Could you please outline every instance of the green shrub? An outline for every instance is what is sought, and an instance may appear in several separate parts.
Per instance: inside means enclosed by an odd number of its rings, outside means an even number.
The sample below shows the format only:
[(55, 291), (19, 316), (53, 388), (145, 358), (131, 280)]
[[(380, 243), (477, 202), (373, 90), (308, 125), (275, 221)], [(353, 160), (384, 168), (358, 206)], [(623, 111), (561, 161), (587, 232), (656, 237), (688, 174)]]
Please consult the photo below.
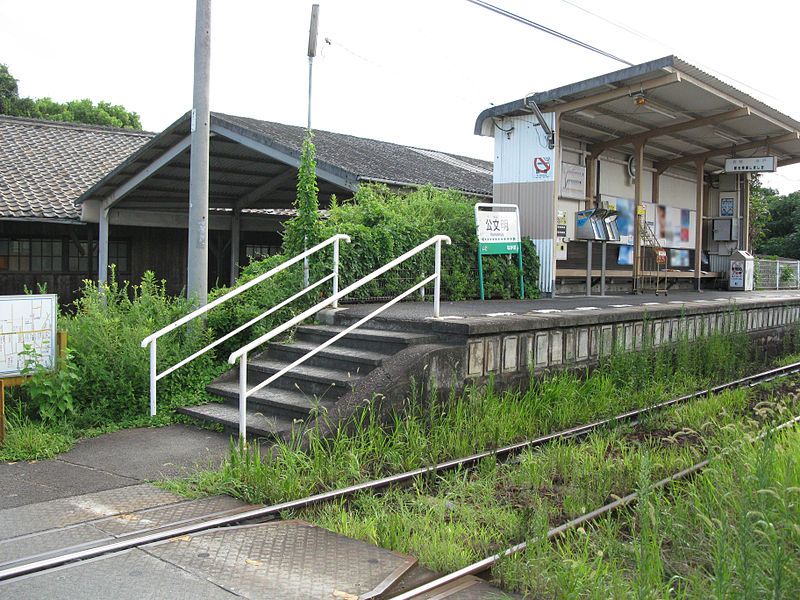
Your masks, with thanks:
[[(81, 296), (73, 304), (74, 314), (61, 316), (60, 326), (67, 331), (78, 377), (73, 390), (76, 411), (75, 422), (80, 427), (96, 426), (147, 414), (149, 391), (149, 351), (140, 347), (141, 339), (189, 312), (193, 307), (186, 299), (170, 297), (166, 294), (163, 281), (157, 282), (152, 272), (146, 272), (139, 286), (113, 282), (100, 288), (92, 281), (85, 281)], [(158, 387), (159, 411), (204, 396), (204, 387), (221, 369), (211, 351), (159, 381)], [(199, 320), (173, 331), (158, 340), (158, 370), (162, 371), (210, 342), (211, 338), (207, 327)]]
[[(321, 238), (325, 239), (336, 233), (351, 235), (352, 243), (343, 245), (341, 252), (341, 273), (343, 286), (355, 281), (437, 234), (449, 235), (453, 245), (443, 247), (443, 260), (442, 296), (450, 300), (476, 299), (480, 293), (477, 272), (477, 240), (474, 216), (474, 203), (457, 192), (424, 187), (407, 194), (399, 194), (384, 186), (361, 186), (351, 201), (331, 208), (328, 219), (321, 223)], [(395, 296), (415, 283), (423, 273), (433, 273), (434, 255), (432, 250), (417, 255), (396, 269), (364, 287), (355, 297)], [(515, 260), (502, 256), (484, 257), (485, 290), (488, 298), (511, 298), (519, 295), (519, 271)], [(538, 261), (534, 247), (529, 239), (523, 243), (525, 281), (528, 298), (538, 295)], [(287, 235), (291, 233), (292, 222), (287, 227)]]
[(24, 350), (21, 354), (24, 359), (24, 367), (20, 373), (28, 378), (24, 384), (24, 388), (30, 397), (31, 407), (36, 410), (43, 421), (52, 422), (73, 416), (75, 409), (73, 393), (76, 384), (79, 379), (77, 368), (73, 361), (73, 355), (71, 350), (67, 350), (66, 355), (58, 358), (54, 369), (49, 369), (41, 365), (38, 354), (34, 348), (26, 345)]
[[(381, 185), (365, 185), (360, 187), (352, 200), (342, 204), (333, 202), (326, 219), (318, 223), (318, 239), (326, 239), (338, 233), (350, 235), (353, 243), (340, 245), (340, 290), (437, 234), (449, 235), (453, 244), (442, 248), (442, 295), (444, 299), (459, 300), (478, 298), (480, 294), (477, 270), (477, 239), (474, 220), (474, 203), (456, 191), (441, 191), (428, 186), (403, 195)], [(218, 337), (256, 317), (302, 289), (302, 264), (298, 263), (238, 297), (237, 301), (226, 303), (209, 312), (208, 324)], [(352, 294), (348, 299), (361, 299), (394, 297), (434, 271), (434, 252), (432, 248), (421, 253)], [(489, 256), (484, 259), (486, 297), (512, 298), (519, 295), (519, 271), (515, 260), (502, 256)], [(264, 319), (251, 328), (220, 346), (220, 358), (330, 294), (329, 287), (316, 290)], [(302, 251), (303, 231), (309, 230), (306, 220), (294, 219), (285, 225), (284, 254), (252, 262), (243, 269), (236, 283), (240, 285), (266, 272)], [(523, 245), (526, 297), (536, 297), (538, 293), (538, 258), (531, 240), (524, 240)], [(330, 273), (332, 261), (332, 247), (313, 255), (310, 265), (312, 282)], [(220, 288), (210, 293), (211, 300), (227, 292), (231, 288)], [(431, 284), (427, 297), (433, 293)]]

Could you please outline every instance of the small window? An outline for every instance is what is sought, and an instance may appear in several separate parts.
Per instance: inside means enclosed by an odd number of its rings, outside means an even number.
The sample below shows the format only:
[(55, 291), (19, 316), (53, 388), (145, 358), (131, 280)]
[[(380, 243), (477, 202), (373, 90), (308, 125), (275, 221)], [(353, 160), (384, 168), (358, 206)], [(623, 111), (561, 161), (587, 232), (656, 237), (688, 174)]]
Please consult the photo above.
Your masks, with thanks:
[(260, 260), (267, 257), (280, 253), (281, 248), (277, 246), (246, 244), (246, 256), (252, 261)]
[(0, 239), (0, 271), (15, 272), (31, 272), (42, 273), (59, 272), (63, 269), (61, 260), (63, 240), (59, 239), (21, 239), (13, 240), (7, 239)]

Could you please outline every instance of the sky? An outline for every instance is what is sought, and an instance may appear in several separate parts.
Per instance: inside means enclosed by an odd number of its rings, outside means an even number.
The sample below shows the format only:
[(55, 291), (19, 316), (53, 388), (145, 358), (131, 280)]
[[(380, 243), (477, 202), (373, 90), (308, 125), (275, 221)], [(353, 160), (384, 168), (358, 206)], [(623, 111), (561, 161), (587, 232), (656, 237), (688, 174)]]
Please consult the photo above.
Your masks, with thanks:
[[(575, 46), (461, 0), (320, 0), (318, 55), (314, 62), (312, 124), (315, 128), (492, 160), (493, 140), (472, 134), (477, 115), (488, 106), (623, 68), (623, 64)], [(160, 131), (191, 109), (195, 0), (71, 0), (39, 0), (35, 3), (0, 0), (0, 59), (19, 81), (20, 95), (65, 100), (80, 98), (111, 101), (138, 113), (146, 130)], [(637, 64), (672, 53), (738, 87), (784, 113), (800, 120), (800, 80), (793, 69), (800, 3), (785, 0), (757, 3), (734, 0), (677, 0), (656, 4), (630, 0), (549, 0), (491, 0), (495, 4)], [(306, 55), (311, 3), (304, 0), (212, 0), (211, 105), (213, 111), (305, 126), (307, 111), (308, 59)], [(800, 189), (800, 164), (763, 177), (766, 184), (786, 193)]]

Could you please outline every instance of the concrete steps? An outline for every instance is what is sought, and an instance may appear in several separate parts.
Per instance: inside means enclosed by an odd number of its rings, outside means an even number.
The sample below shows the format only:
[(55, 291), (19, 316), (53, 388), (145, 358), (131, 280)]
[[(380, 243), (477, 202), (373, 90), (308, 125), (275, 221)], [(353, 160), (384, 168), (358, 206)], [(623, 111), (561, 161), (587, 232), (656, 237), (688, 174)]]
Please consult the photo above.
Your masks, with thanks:
[[(374, 369), (380, 367), (395, 354), (412, 345), (431, 343), (437, 339), (435, 335), (374, 329), (359, 329), (344, 337), (249, 397), (247, 409), (248, 436), (276, 439), (287, 436), (300, 421), (307, 421), (332, 408), (340, 397), (351, 390), (353, 385)], [(303, 325), (296, 330), (294, 341), (268, 344), (265, 350), (249, 361), (247, 379), (249, 389), (270, 377), (342, 331), (345, 327), (334, 325)], [(199, 420), (221, 424), (230, 433), (238, 433), (239, 369), (238, 365), (207, 386), (207, 391), (223, 402), (182, 408), (178, 411)]]

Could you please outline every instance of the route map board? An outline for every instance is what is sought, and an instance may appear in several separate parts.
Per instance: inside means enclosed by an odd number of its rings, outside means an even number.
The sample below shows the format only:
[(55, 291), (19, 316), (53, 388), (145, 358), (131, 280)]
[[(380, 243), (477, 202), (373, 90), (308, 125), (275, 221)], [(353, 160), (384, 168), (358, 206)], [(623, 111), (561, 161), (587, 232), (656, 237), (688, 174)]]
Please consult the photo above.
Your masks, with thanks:
[(36, 350), (40, 358), (40, 364), (48, 368), (54, 366), (57, 348), (56, 339), (56, 325), (57, 295), (22, 295), (20, 296), (0, 296), (0, 378), (19, 376), (24, 366), (24, 361), (20, 354), (27, 344)]

